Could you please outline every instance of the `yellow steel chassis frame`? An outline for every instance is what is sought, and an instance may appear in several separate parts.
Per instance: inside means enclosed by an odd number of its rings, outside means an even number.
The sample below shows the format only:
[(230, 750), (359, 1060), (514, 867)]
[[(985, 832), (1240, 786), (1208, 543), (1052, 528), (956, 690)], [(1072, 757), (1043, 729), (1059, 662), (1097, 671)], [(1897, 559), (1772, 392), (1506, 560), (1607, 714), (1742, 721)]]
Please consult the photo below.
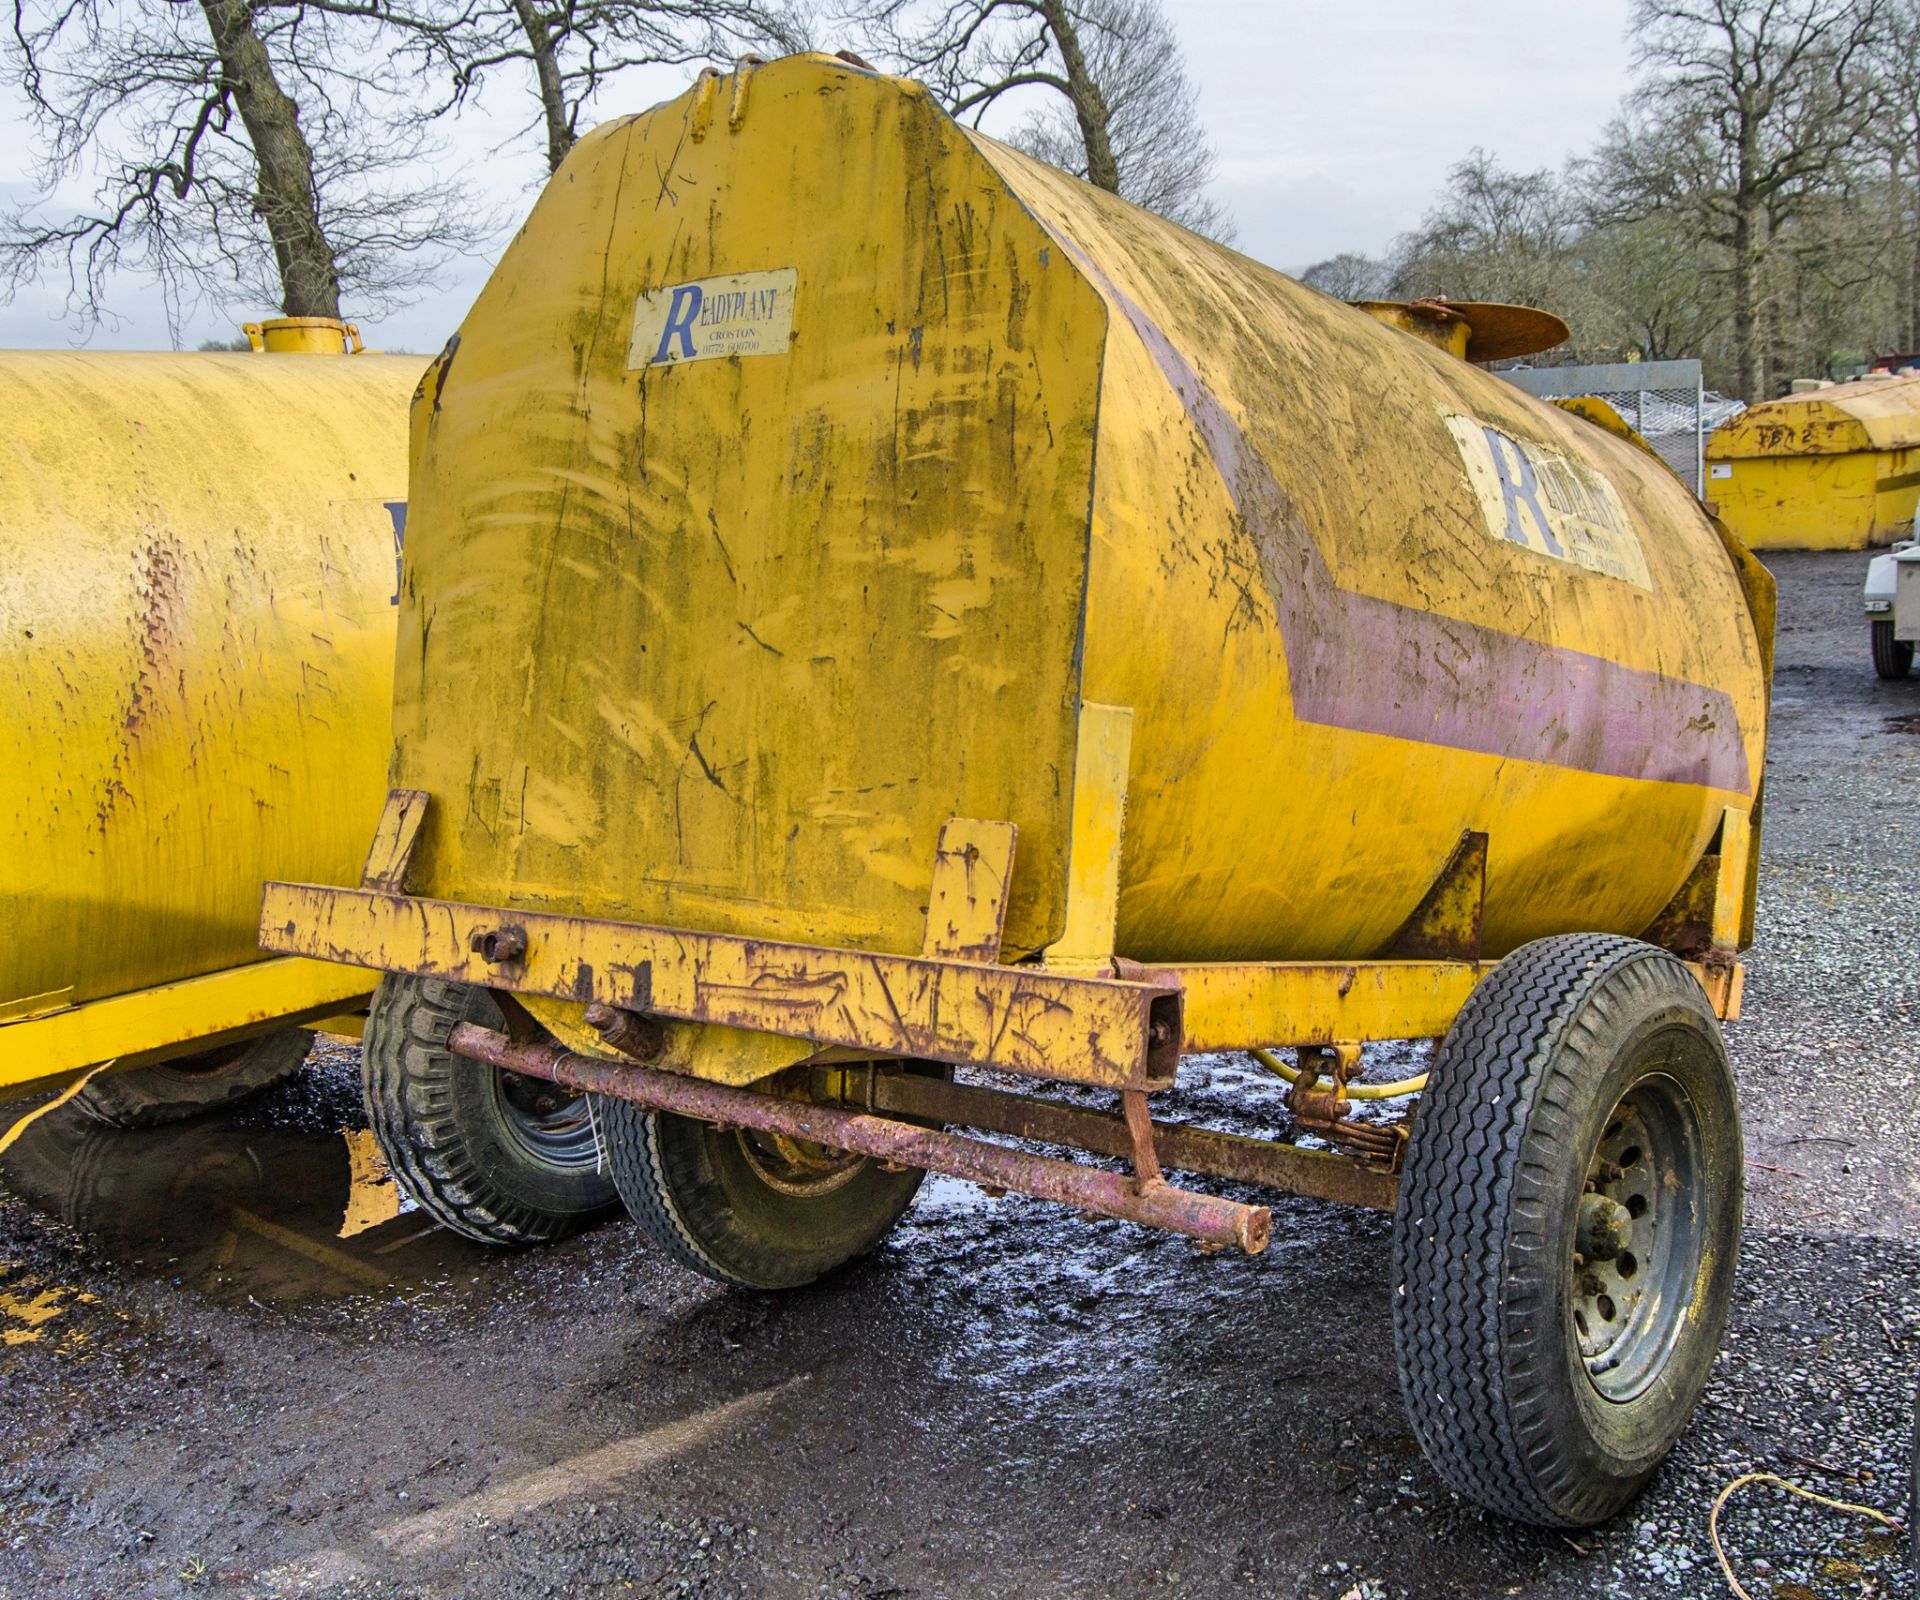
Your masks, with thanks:
[(86, 1069), (109, 1062), (120, 1068), (148, 1065), (255, 1036), (282, 1026), (322, 1022), (333, 1032), (359, 1032), (359, 1018), (343, 1015), (366, 1007), (374, 984), (364, 970), (301, 958), (269, 959), (128, 993), (71, 1005), (60, 995), (47, 997), (47, 1009), (0, 1022), (0, 1096), (51, 1086)]
[[(1490, 964), (1475, 958), (1404, 958), (1347, 962), (1143, 963), (1120, 959), (1113, 950), (1131, 711), (1085, 706), (1076, 772), (1065, 931), (1043, 965), (1000, 965), (998, 956), (1017, 833), (1012, 823), (953, 818), (941, 832), (931, 885), (926, 936), (919, 956), (886, 954), (415, 897), (404, 893), (407, 864), (429, 801), (422, 791), (392, 793), (358, 889), (270, 882), (263, 898), (261, 946), (283, 954), (438, 977), (519, 993), (808, 1040), (826, 1051), (987, 1066), (1027, 1076), (1136, 1092), (1170, 1086), (1181, 1054), (1269, 1046), (1327, 1046), (1442, 1036)], [(1689, 963), (1721, 1018), (1737, 1017), (1743, 972), (1734, 955), (1751, 889), (1749, 816), (1728, 809), (1713, 848), (1674, 903), (1697, 946)], [(1485, 838), (1471, 836), (1422, 906), (1429, 919), (1456, 923), (1448, 938), (1423, 924), (1420, 941), (1477, 948)]]

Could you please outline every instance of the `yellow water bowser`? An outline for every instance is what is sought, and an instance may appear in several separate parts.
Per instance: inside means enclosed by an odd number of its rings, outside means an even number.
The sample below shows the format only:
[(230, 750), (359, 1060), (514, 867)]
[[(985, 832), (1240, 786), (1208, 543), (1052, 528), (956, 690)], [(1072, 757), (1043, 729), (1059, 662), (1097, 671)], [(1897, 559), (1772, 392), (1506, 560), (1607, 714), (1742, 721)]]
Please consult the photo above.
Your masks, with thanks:
[(1719, 427), (1707, 442), (1708, 496), (1725, 522), (1751, 549), (1859, 549), (1910, 536), (1920, 493), (1920, 378), (1872, 377), (1752, 406)]
[[(7, 707), (0, 799), (8, 843), (0, 868), (0, 1091), (41, 1087), (106, 1061), (149, 1069), (97, 1079), (84, 1094), (98, 1114), (143, 1121), (222, 1098), (298, 1062), (308, 1036), (288, 1026), (353, 1008), (371, 989), (362, 971), (300, 959), (260, 960), (255, 924), (260, 880), (287, 872), (335, 876), (356, 866), (384, 795), (399, 545), (406, 505), (405, 408), (422, 364), (411, 359), (345, 354), (341, 324), (322, 345), (310, 324), (267, 323), (260, 354), (5, 352), (0, 367), (0, 693)], [(310, 358), (281, 353), (289, 336)]]
[[(728, 1283), (769, 1289), (807, 1281), (877, 1242), (930, 1168), (1257, 1253), (1274, 1225), (1269, 1207), (1171, 1184), (1171, 1168), (1393, 1209), (1396, 1341), (1415, 1431), (1454, 1484), (1510, 1515), (1567, 1525), (1622, 1505), (1678, 1436), (1713, 1360), (1739, 1235), (1740, 1135), (1717, 1019), (1737, 1010), (1767, 723), (1773, 601), (1767, 576), (1645, 450), (1478, 371), (1447, 341), (1384, 323), (955, 124), (920, 86), (813, 55), (703, 77), (679, 100), (595, 130), (559, 171), (419, 392), (395, 697), (396, 781), (359, 885), (269, 884), (261, 918), (267, 948), (385, 969), (367, 1035), (368, 1103), (391, 1160), (429, 1211), (484, 1238), (524, 1238), (538, 1204), (493, 1185), (442, 1109), (484, 1066), (592, 1096), (601, 1157), (641, 1228), (679, 1261)], [(1285, 1141), (1154, 1118), (1185, 1057), (1248, 1048), (1291, 1083)], [(1429, 1069), (1370, 1081), (1370, 1042), (1439, 1038)], [(1106, 1092), (1113, 1107), (1014, 1092), (1004, 1073)], [(977, 1137), (994, 1131), (1121, 1158), (1121, 1171)]]

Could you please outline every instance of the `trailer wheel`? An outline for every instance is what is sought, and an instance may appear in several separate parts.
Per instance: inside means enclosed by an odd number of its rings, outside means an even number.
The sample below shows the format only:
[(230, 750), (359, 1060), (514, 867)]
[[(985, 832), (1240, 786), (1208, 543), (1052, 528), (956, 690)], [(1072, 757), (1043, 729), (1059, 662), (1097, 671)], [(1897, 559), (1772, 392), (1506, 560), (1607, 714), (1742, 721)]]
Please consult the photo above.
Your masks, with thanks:
[(390, 974), (382, 980), (370, 1010), (363, 1048), (363, 1088), (370, 1125), (396, 1179), (410, 1196), (439, 1223), (481, 1242), (509, 1245), (539, 1244), (572, 1234), (609, 1213), (618, 1198), (603, 1164), (591, 1097), (452, 1055), (446, 1044), (452, 1028), (462, 1020), (497, 1030), (505, 1026), (502, 1011), (486, 989), (444, 980)]
[(73, 1107), (98, 1124), (124, 1129), (153, 1128), (172, 1124), (234, 1103), (290, 1078), (303, 1065), (314, 1037), (310, 1031), (296, 1027), (146, 1067), (103, 1073), (74, 1096)]
[(604, 1098), (597, 1100), (610, 1169), (628, 1212), (651, 1241), (684, 1266), (729, 1286), (771, 1291), (802, 1286), (878, 1245), (909, 1207), (925, 1175), (919, 1168), (888, 1169), (876, 1160), (792, 1139), (666, 1113), (649, 1113), (626, 1102)]
[(1884, 680), (1905, 680), (1909, 675), (1915, 649), (1914, 642), (1895, 639), (1895, 624), (1889, 620), (1874, 620), (1871, 625), (1873, 663), (1878, 677)]
[(1697, 981), (1676, 958), (1650, 945), (1609, 935), (1543, 938), (1512, 953), (1474, 991), (1438, 1050), (1411, 1135), (1393, 1231), (1393, 1334), (1406, 1411), (1430, 1461), (1457, 1490), (1500, 1514), (1545, 1526), (1576, 1527), (1604, 1520), (1629, 1501), (1679, 1438), (1709, 1378), (1726, 1317), (1742, 1219), (1742, 1147), (1734, 1088), (1716, 1021)]

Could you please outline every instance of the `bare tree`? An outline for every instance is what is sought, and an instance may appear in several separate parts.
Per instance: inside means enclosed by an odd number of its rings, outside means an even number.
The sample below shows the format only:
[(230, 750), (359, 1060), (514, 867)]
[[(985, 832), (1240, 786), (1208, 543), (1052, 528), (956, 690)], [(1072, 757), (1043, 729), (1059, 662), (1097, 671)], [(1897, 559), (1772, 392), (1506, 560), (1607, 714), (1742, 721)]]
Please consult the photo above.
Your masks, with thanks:
[(548, 170), (555, 172), (579, 136), (583, 118), (595, 96), (620, 72), (636, 67), (727, 60), (748, 51), (790, 52), (809, 48), (811, 23), (806, 4), (771, 0), (437, 0), (425, 0), (420, 6), (388, 5), (389, 24), (412, 37), (417, 64), (430, 76), (446, 71), (450, 92), (428, 115), (437, 116), (461, 108), (484, 81), (503, 70), (523, 72), (537, 104)]
[(1842, 376), (1888, 345), (1920, 338), (1920, 0), (1641, 0), (1634, 21), (1644, 81), (1591, 153), (1560, 174), (1508, 172), (1477, 150), (1457, 166), (1419, 226), (1394, 241), (1386, 285), (1368, 274), (1366, 257), (1337, 256), (1310, 269), (1310, 280), (1346, 298), (1389, 293), (1530, 301), (1564, 315), (1574, 333), (1567, 352), (1580, 359), (1701, 357), (1711, 385), (1764, 399), (1795, 374)]
[[(123, 268), (157, 278), (175, 328), (191, 302), (234, 291), (295, 316), (338, 317), (344, 293), (373, 310), (403, 302), (450, 252), (473, 242), (484, 226), (458, 186), (402, 176), (424, 147), (392, 124), (380, 75), (361, 68), (369, 53), (355, 5), (291, 0), (16, 0), (11, 67), (26, 94), (40, 141), (40, 198), (0, 222), (0, 260), (12, 292), (50, 270), (66, 272), (69, 310), (97, 323), (108, 283)], [(92, 204), (68, 212), (53, 199), (60, 184), (88, 169), (98, 173)]]
[(1730, 284), (1732, 349), (1736, 385), (1746, 399), (1763, 399), (1770, 390), (1770, 335), (1764, 326), (1769, 251), (1777, 237), (1853, 162), (1874, 108), (1868, 60), (1882, 33), (1884, 0), (1639, 0), (1633, 25), (1638, 63), (1647, 71), (1648, 114), (1612, 130), (1608, 164), (1614, 179), (1610, 213), (1619, 221), (1665, 212), (1686, 218), (1697, 243), (1725, 251)]
[(1308, 267), (1298, 275), (1305, 284), (1343, 301), (1379, 299), (1390, 293), (1391, 267), (1387, 263), (1357, 252), (1343, 252)]
[(1429, 296), (1517, 303), (1548, 309), (1567, 321), (1572, 336), (1564, 354), (1590, 360), (1619, 348), (1622, 329), (1614, 308), (1597, 288), (1583, 255), (1583, 212), (1573, 185), (1551, 171), (1517, 172), (1504, 168), (1484, 150), (1476, 150), (1450, 170), (1447, 185), (1418, 227), (1393, 241), (1389, 290), (1400, 300)]
[(1578, 217), (1562, 185), (1550, 171), (1516, 172), (1504, 168), (1484, 150), (1477, 149), (1450, 170), (1447, 187), (1419, 227), (1394, 242), (1394, 291), (1406, 297), (1432, 295), (1544, 305), (1563, 297), (1571, 243), (1577, 232)]
[(1920, 351), (1920, 0), (1888, 0), (1886, 24), (1873, 57), (1877, 106), (1870, 126), (1886, 172), (1886, 212), (1898, 253), (1889, 263), (1890, 274), (1897, 286), (1896, 324), (1889, 341), (1906, 352)]
[(1715, 345), (1726, 325), (1725, 275), (1692, 236), (1663, 213), (1645, 218), (1593, 227), (1574, 245), (1576, 259), (1594, 294), (1613, 309), (1624, 348), (1650, 361), (1703, 356)]
[(1198, 117), (1198, 91), (1186, 74), (1183, 53), (1157, 0), (879, 0), (863, 12), (873, 50), (898, 71), (924, 80), (953, 115), (979, 123), (1002, 104), (1024, 105), (1027, 114), (1012, 132), (1013, 144), (1092, 183), (1216, 239), (1231, 238), (1231, 219), (1207, 191), (1217, 159)]

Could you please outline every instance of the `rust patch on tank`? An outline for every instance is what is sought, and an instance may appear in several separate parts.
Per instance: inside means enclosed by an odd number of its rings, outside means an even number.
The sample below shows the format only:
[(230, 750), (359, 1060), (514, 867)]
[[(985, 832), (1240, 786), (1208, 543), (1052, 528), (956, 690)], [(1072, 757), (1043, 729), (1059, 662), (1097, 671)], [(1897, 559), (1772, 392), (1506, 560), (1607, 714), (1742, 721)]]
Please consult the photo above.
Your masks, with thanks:
[(138, 584), (141, 606), (139, 643), (141, 660), (123, 724), (128, 733), (136, 736), (149, 721), (172, 655), (183, 604), (179, 551), (163, 539), (154, 539), (142, 554), (143, 570)]
[(134, 583), (140, 609), (136, 621), (138, 654), (121, 726), (123, 736), (109, 772), (102, 784), (96, 811), (96, 825), (104, 829), (120, 804), (133, 798), (125, 780), (135, 746), (159, 713), (170, 682), (179, 677), (180, 630), (185, 620), (184, 551), (175, 541), (155, 536), (138, 555), (139, 571)]

